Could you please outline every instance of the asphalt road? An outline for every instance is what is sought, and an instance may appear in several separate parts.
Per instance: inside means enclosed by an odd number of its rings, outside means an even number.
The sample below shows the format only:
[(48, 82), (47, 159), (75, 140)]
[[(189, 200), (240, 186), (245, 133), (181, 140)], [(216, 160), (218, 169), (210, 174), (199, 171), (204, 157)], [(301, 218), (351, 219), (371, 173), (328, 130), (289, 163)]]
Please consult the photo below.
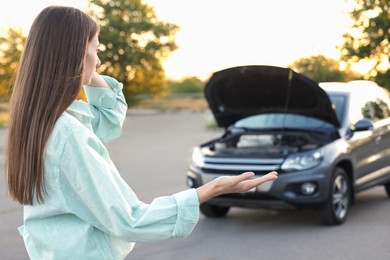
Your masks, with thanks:
[[(333, 227), (322, 226), (318, 223), (316, 214), (313, 210), (281, 211), (236, 208), (230, 211), (227, 217), (222, 219), (209, 219), (201, 216), (198, 224), (191, 235), (187, 237), (158, 242), (138, 243), (126, 259), (149, 260), (174, 260), (178, 259), (195, 260), (247, 260), (259, 259), (270, 260), (301, 260), (312, 259), (321, 260), (338, 259), (343, 260), (390, 259), (390, 227), (389, 223), (390, 203), (382, 186), (358, 194), (356, 205), (352, 208), (347, 222), (341, 226)], [(166, 113), (144, 112), (130, 112), (125, 123), (122, 137), (106, 145), (113, 160), (124, 178), (144, 202), (149, 202), (157, 196), (168, 195), (185, 189), (185, 173), (192, 146), (219, 135), (219, 131), (206, 131), (205, 126), (205, 114), (201, 112), (182, 112)], [(28, 259), (23, 243), (16, 230), (22, 223), (22, 208), (10, 200), (6, 193), (4, 178), (0, 178), (0, 260), (17, 260)], [(2, 176), (4, 176), (4, 142), (6, 133), (3, 129), (0, 133), (0, 164)]]

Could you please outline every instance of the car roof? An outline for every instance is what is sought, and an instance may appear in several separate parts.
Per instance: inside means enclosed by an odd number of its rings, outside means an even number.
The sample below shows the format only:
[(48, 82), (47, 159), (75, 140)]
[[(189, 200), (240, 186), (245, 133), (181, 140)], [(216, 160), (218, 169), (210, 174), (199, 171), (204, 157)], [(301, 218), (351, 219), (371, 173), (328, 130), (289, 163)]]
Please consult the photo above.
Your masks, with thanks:
[(367, 80), (354, 80), (356, 81), (344, 82), (323, 82), (319, 83), (319, 86), (325, 90), (326, 92), (341, 93), (348, 94), (346, 93), (363, 94), (377, 94), (381, 93), (382, 94), (386, 92), (386, 90), (378, 85), (376, 82)]

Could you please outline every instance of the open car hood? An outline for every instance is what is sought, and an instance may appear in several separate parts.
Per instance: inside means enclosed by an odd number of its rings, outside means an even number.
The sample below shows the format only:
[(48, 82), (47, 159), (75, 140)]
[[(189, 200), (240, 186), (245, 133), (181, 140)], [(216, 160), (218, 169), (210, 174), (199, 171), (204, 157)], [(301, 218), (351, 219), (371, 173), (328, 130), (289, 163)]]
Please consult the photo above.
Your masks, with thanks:
[(272, 113), (290, 113), (308, 116), (320, 119), (339, 127), (339, 123), (335, 112), (332, 107), (331, 101), (323, 89), (315, 82), (287, 68), (271, 66), (252, 65), (234, 67), (215, 72), (210, 78), (205, 87), (205, 97), (214, 116), (217, 122), (218, 126), (226, 128), (241, 119), (255, 114)]

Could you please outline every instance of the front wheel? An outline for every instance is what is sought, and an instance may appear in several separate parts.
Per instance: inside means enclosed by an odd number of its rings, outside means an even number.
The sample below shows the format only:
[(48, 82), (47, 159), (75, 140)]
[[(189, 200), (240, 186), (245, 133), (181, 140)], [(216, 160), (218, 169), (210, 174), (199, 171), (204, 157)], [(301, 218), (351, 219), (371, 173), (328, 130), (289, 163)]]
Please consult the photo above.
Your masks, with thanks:
[(321, 208), (320, 213), (321, 222), (326, 225), (338, 225), (344, 223), (347, 217), (351, 203), (352, 194), (350, 182), (349, 178), (346, 173), (344, 169), (337, 167), (333, 173), (331, 184), (331, 188), (329, 189), (328, 200), (323, 208)]
[(207, 217), (217, 218), (218, 217), (222, 217), (226, 216), (226, 215), (230, 209), (230, 207), (226, 207), (213, 205), (205, 203), (204, 203), (200, 205), (200, 210), (204, 216), (205, 215)]

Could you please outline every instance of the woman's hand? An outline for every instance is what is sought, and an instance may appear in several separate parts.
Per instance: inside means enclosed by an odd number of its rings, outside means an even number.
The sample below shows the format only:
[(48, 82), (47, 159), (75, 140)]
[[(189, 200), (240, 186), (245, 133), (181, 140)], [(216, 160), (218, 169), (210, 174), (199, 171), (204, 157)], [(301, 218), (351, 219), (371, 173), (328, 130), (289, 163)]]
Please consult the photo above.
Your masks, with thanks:
[(88, 85), (91, 87), (95, 87), (106, 88), (111, 89), (111, 88), (108, 84), (103, 78), (101, 75), (96, 72), (94, 72), (92, 76), (91, 83)]
[(211, 181), (196, 189), (198, 193), (199, 202), (202, 203), (213, 197), (229, 193), (240, 193), (248, 191), (253, 188), (260, 185), (265, 182), (277, 179), (277, 172), (273, 171), (263, 176), (258, 178), (252, 178), (255, 174), (252, 172), (245, 172), (237, 176), (222, 176), (215, 179)]

